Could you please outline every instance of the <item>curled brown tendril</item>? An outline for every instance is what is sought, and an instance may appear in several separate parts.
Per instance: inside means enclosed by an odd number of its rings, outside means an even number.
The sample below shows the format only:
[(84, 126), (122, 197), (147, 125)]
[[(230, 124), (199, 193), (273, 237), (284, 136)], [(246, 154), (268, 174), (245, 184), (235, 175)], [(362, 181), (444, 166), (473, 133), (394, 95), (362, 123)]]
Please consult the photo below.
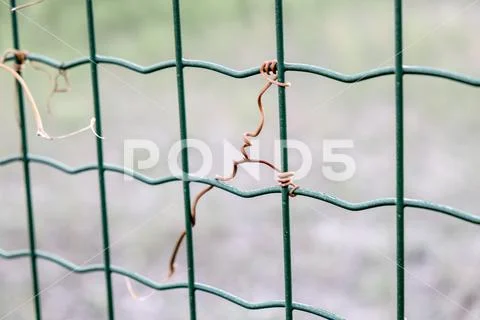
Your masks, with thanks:
[[(243, 133), (243, 144), (240, 151), (243, 156), (242, 160), (233, 161), (233, 168), (232, 173), (228, 176), (216, 176), (216, 180), (224, 182), (233, 180), (237, 173), (239, 165), (246, 163), (259, 163), (267, 166), (274, 170), (277, 174), (277, 181), (281, 187), (291, 187), (288, 194), (293, 198), (295, 195), (294, 191), (300, 187), (293, 182), (294, 172), (283, 172), (273, 164), (265, 160), (257, 159), (251, 159), (247, 149), (252, 145), (251, 138), (258, 137), (264, 127), (265, 117), (262, 101), (262, 97), (270, 87), (274, 84), (278, 86), (286, 87), (290, 86), (290, 83), (284, 83), (277, 81), (277, 64), (276, 60), (272, 60), (263, 62), (260, 68), (260, 74), (268, 81), (258, 94), (257, 102), (260, 115), (260, 120), (256, 130)], [(180, 247), (186, 235), (185, 229), (180, 235), (176, 243), (169, 262), (169, 271), (167, 279), (171, 277), (175, 271), (175, 262)], [(194, 199), (191, 210), (191, 224), (193, 228), (196, 222), (197, 206), (200, 199), (214, 187), (210, 185), (206, 187), (198, 193)]]
[[(4, 54), (0, 60), (0, 67), (11, 74), (21, 86), (32, 108), (37, 129), (37, 135), (47, 139), (52, 139), (45, 131), (43, 127), (43, 123), (39, 112), (38, 107), (32, 94), (27, 84), (24, 80), (19, 73), (22, 69), (24, 65), (27, 58), (27, 52), (13, 49), (7, 49)], [(4, 63), (4, 62), (8, 55), (14, 55), (16, 60), (13, 68), (10, 67)]]
[[(66, 93), (70, 91), (71, 87), (67, 72), (68, 71), (64, 69), (60, 69), (59, 68), (58, 73), (55, 77), (51, 77), (52, 81), (52, 89), (49, 95), (47, 102), (47, 109), (48, 113), (52, 113), (51, 101), (52, 103), (52, 98), (58, 93)], [(64, 88), (59, 85), (59, 78), (63, 78), (65, 84)]]
[[(28, 85), (20, 74), (28, 60), (28, 52), (23, 50), (8, 49), (0, 58), (0, 68), (10, 73), (21, 86), (31, 106), (34, 116), (37, 132), (37, 136), (50, 140), (66, 138), (89, 130), (97, 137), (103, 139), (103, 138), (96, 133), (95, 126), (96, 118), (91, 118), (89, 125), (76, 131), (60, 136), (51, 136), (45, 131), (40, 113), (36, 102), (32, 94)], [(15, 58), (15, 63), (13, 68), (5, 64), (5, 60), (9, 55), (13, 55)]]
[[(261, 65), (260, 70), (260, 74), (269, 82), (278, 86), (287, 87), (291, 86), (291, 84), (287, 82), (288, 83), (284, 83), (277, 81), (277, 75), (276, 75), (278, 70), (277, 65), (278, 65), (276, 60), (268, 60), (270, 61), (266, 61)], [(269, 77), (269, 75), (274, 75), (274, 77)]]

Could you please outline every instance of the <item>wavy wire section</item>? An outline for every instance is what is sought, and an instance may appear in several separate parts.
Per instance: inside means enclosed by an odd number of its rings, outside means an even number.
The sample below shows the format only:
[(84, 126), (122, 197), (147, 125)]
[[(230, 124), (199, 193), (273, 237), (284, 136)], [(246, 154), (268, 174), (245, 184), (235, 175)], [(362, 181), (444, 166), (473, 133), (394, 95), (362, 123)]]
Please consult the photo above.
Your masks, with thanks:
[[(346, 83), (351, 83), (363, 81), (379, 77), (395, 74), (395, 67), (385, 67), (373, 69), (363, 72), (350, 75), (338, 72), (325, 68), (308, 64), (294, 63), (285, 63), (285, 70), (308, 73), (323, 76), (330, 79)], [(421, 75), (442, 78), (476, 87), (480, 87), (480, 79), (462, 74), (453, 72), (446, 70), (421, 66), (404, 66), (403, 69), (405, 75)], [(148, 74), (177, 66), (175, 60), (170, 60), (161, 62), (148, 66), (142, 66), (127, 60), (116, 57), (97, 55), (96, 61), (101, 64), (109, 64), (119, 66), (141, 74)], [(183, 59), (183, 64), (185, 67), (205, 69), (213, 71), (235, 78), (247, 78), (259, 74), (258, 66), (242, 70), (236, 70), (216, 63), (200, 60)], [(28, 53), (29, 60), (45, 64), (51, 67), (66, 70), (90, 63), (89, 57), (84, 57), (66, 62), (60, 62), (43, 55), (38, 54)], [(7, 61), (12, 59), (10, 56)]]
[[(195, 283), (195, 289), (209, 294), (214, 295), (248, 309), (252, 310), (274, 308), (281, 308), (285, 307), (285, 301), (272, 301), (256, 303), (245, 300), (228, 292), (205, 284)], [(74, 273), (105, 272), (105, 267), (103, 264), (77, 265), (69, 261), (54, 254), (38, 250), (34, 253), (37, 258), (52, 262)], [(188, 283), (180, 283), (162, 284), (151, 279), (133, 272), (121, 267), (111, 265), (110, 270), (114, 273), (127, 277), (153, 289), (160, 291), (178, 289), (183, 289), (188, 288)], [(344, 320), (341, 317), (325, 310), (313, 307), (309, 305), (298, 303), (293, 303), (293, 309), (312, 314), (331, 320)], [(30, 256), (30, 250), (23, 250), (7, 251), (0, 249), (0, 257), (6, 259), (16, 259)]]
[[(299, 188), (294, 191), (294, 195), (307, 197), (319, 200), (350, 211), (362, 211), (374, 208), (388, 206), (395, 206), (396, 202), (395, 198), (381, 198), (360, 202), (350, 202), (325, 193), (304, 188)], [(405, 198), (405, 207), (423, 209), (440, 213), (478, 225), (480, 224), (480, 216), (448, 206), (434, 203), (423, 200)], [(189, 176), (189, 181), (213, 186), (235, 195), (245, 198), (253, 198), (269, 194), (281, 193), (281, 186), (276, 186), (250, 190), (242, 190), (226, 184), (214, 179)], [(148, 185), (160, 185), (176, 181), (181, 181), (183, 178), (176, 176), (170, 176), (158, 178), (151, 178), (135, 171), (123, 167), (110, 164), (104, 164), (104, 170), (126, 175)], [(93, 164), (83, 166), (74, 168), (53, 159), (41, 156), (29, 155), (28, 161), (48, 166), (68, 174), (73, 175), (89, 171), (98, 170), (98, 166)], [(0, 166), (4, 166), (15, 162), (19, 162), (24, 159), (20, 156), (12, 156), (0, 160)]]

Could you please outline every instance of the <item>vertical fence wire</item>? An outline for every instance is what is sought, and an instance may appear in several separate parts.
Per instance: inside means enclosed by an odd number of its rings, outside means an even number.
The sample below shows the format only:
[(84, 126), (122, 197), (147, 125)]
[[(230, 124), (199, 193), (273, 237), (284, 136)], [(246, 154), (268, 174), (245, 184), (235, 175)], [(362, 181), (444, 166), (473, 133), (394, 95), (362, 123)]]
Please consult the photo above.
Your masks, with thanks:
[[(96, 142), (98, 173), (99, 189), (100, 197), (101, 213), (102, 227), (103, 249), (103, 258), (105, 266), (105, 273), (106, 287), (108, 320), (114, 320), (114, 308), (111, 267), (109, 236), (109, 230), (107, 206), (104, 163), (103, 156), (103, 139), (96, 138)], [(101, 107), (100, 102), (98, 68), (97, 64), (95, 32), (93, 8), (93, 0), (86, 0), (86, 7), (89, 45), (92, 92), (93, 97), (96, 131), (102, 137), (102, 126)]]
[(404, 130), (403, 107), (403, 78), (404, 74), (403, 67), (403, 51), (402, 12), (402, 0), (395, 0), (394, 8), (395, 34), (395, 86), (396, 108), (396, 242), (397, 250), (396, 254), (397, 288), (397, 320), (404, 320), (405, 314), (405, 288), (404, 239), (405, 235), (404, 228)]
[[(26, 199), (27, 218), (28, 224), (29, 245), (31, 268), (33, 291), (33, 296), (35, 315), (35, 320), (41, 320), (41, 308), (40, 289), (36, 253), (36, 243), (35, 226), (33, 208), (33, 200), (31, 188), (31, 184), (30, 169), (28, 155), (28, 146), (27, 129), (25, 113), (25, 106), (22, 86), (16, 80), (16, 85), (19, 113), (19, 122), (21, 134), (21, 145), (23, 168)], [(16, 11), (11, 11), (11, 20), (13, 43), (14, 49), (19, 50), (20, 48), (20, 42), (17, 17)], [(12, 8), (16, 7), (16, 0), (10, 0), (10, 7)], [(21, 76), (21, 70), (17, 71)], [(20, 63), (18, 60), (16, 63)]]
[[(289, 201), (289, 192), (288, 185), (282, 188), (281, 200), (282, 198), (282, 217), (284, 264), (284, 282), (285, 314), (285, 320), (293, 320), (292, 295), (292, 279), (291, 256), (290, 214)], [(282, 172), (288, 172), (287, 126), (286, 101), (285, 86), (278, 86), (278, 97), (279, 119), (280, 134), (281, 168)], [(275, 0), (275, 20), (276, 38), (277, 60), (277, 69), (278, 81), (285, 82), (284, 47), (283, 20), (283, 0)]]
[(185, 99), (184, 71), (182, 45), (180, 7), (180, 0), (172, 0), (174, 29), (175, 49), (176, 73), (179, 116), (181, 144), (182, 180), (184, 204), (186, 239), (188, 286), (190, 320), (196, 320), (195, 277), (193, 240), (191, 216), (190, 182), (189, 181), (189, 166), (187, 134), (186, 106)]

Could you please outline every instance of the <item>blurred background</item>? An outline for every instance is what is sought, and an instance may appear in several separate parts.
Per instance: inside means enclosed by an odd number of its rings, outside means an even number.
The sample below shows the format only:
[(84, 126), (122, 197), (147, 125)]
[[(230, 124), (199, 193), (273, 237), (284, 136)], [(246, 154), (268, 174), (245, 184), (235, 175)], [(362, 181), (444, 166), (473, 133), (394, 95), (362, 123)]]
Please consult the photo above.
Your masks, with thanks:
[[(298, 184), (354, 202), (395, 195), (394, 77), (390, 76), (348, 85), (309, 74), (287, 73), (288, 137), (306, 142), (313, 154), (313, 168)], [(396, 299), (395, 256), (395, 208), (387, 207), (354, 213), (299, 196), (291, 201), (294, 300), (326, 309), (350, 319), (394, 319)], [(405, 196), (437, 202), (478, 214), (480, 180), (478, 143), (480, 90), (442, 79), (405, 76)], [(221, 288), (252, 302), (283, 298), (283, 262), (280, 194), (245, 200), (214, 188), (200, 203), (194, 234), (196, 281)], [(480, 233), (478, 227), (437, 213), (408, 208), (406, 214), (406, 313), (409, 319), (480, 319)], [(287, 61), (313, 64), (349, 74), (394, 64), (393, 1), (285, 0), (285, 44)], [(168, 258), (184, 222), (182, 187), (178, 182), (152, 187), (107, 171), (106, 175), (112, 263), (162, 282), (168, 268)], [(176, 81), (174, 68), (144, 76), (115, 66), (99, 65), (106, 162), (123, 166), (123, 143), (125, 139), (151, 139), (160, 149), (160, 164), (142, 173), (154, 178), (170, 175), (166, 158), (171, 145), (179, 139)], [(185, 58), (213, 61), (237, 69), (254, 67), (275, 56), (274, 1), (236, 0), (183, 0), (181, 8)], [(97, 173), (93, 171), (72, 176), (39, 164), (31, 164), (38, 248), (61, 256), (77, 264), (102, 262), (102, 242)], [(404, 24), (405, 64), (438, 67), (480, 78), (480, 43), (478, 39), (480, 4), (475, 1), (448, 1), (404, 0)], [(200, 69), (185, 69), (188, 136), (205, 141), (213, 151), (214, 167), (209, 177), (223, 172), (223, 140), (240, 146), (243, 132), (256, 128), (258, 117), (256, 97), (265, 80), (259, 76), (238, 80)], [(146, 65), (175, 58), (171, 1), (102, 0), (94, 2), (98, 54), (115, 56)], [(89, 54), (84, 0), (49, 0), (22, 11), (19, 16), (21, 48), (65, 62)], [(103, 273), (73, 274), (58, 282), (68, 271), (51, 263), (39, 259), (41, 288), (52, 286), (41, 295), (44, 320), (106, 319), (106, 306)], [(43, 113), (46, 130), (54, 136), (86, 126), (93, 112), (88, 64), (68, 72), (73, 91), (53, 97), (51, 116), (45, 110), (50, 87), (47, 75), (27, 66), (24, 75)], [(0, 167), (0, 248), (7, 250), (28, 248), (24, 185), (21, 162)], [(116, 319), (188, 319), (187, 289), (158, 292), (145, 302), (132, 300), (121, 276), (113, 274)], [(29, 258), (0, 261), (0, 317), (21, 304), (14, 313), (3, 319), (33, 319)], [(36, 138), (32, 114), (28, 107), (30, 153), (47, 156), (73, 167), (96, 163), (95, 138), (89, 133), (54, 142)], [(15, 116), (14, 80), (6, 72), (0, 73), (0, 159), (20, 152), (20, 135)], [(355, 147), (344, 152), (355, 159), (356, 175), (346, 182), (331, 182), (323, 176), (323, 142), (327, 139), (352, 139)], [(283, 309), (251, 311), (198, 291), (198, 319), (283, 319)], [(275, 138), (279, 136), (276, 89), (265, 95), (266, 125), (260, 138), (262, 159), (273, 160)], [(0, 0), (0, 52), (12, 46), (8, 1)], [(274, 184), (270, 171), (264, 167), (260, 183), (241, 171), (233, 185), (245, 190)], [(185, 246), (181, 247), (175, 281), (186, 281)], [(190, 164), (193, 171), (201, 165), (201, 155), (193, 149)], [(293, 171), (300, 166), (300, 156), (295, 151), (289, 156)], [(311, 315), (295, 311), (295, 320), (318, 319)], [(151, 290), (135, 282), (135, 290), (146, 295)], [(192, 183), (192, 196), (204, 186)]]

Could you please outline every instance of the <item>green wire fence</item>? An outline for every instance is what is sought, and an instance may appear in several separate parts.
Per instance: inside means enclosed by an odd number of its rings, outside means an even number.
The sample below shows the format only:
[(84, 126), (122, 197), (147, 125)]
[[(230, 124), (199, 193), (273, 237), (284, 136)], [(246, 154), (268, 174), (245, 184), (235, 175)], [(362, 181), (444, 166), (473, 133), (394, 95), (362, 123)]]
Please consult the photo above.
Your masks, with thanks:
[[(188, 289), (190, 320), (196, 319), (196, 291), (201, 291), (220, 297), (247, 309), (285, 308), (285, 320), (293, 319), (293, 310), (305, 312), (327, 319), (335, 320), (343, 318), (321, 308), (294, 302), (292, 296), (292, 283), (289, 192), (287, 187), (271, 187), (248, 191), (243, 191), (213, 179), (193, 177), (189, 175), (189, 158), (187, 146), (187, 126), (185, 98), (184, 68), (203, 68), (235, 78), (246, 78), (259, 74), (259, 67), (239, 71), (210, 62), (184, 59), (182, 53), (182, 38), (179, 0), (172, 0), (175, 47), (175, 59), (144, 67), (119, 58), (97, 55), (94, 19), (93, 0), (85, 0), (87, 15), (90, 55), (73, 61), (62, 63), (38, 54), (28, 54), (28, 59), (62, 70), (72, 69), (86, 64), (90, 64), (94, 112), (96, 120), (96, 132), (102, 136), (102, 121), (97, 67), (99, 63), (117, 65), (142, 74), (152, 73), (175, 66), (177, 77), (178, 105), (182, 146), (181, 156), (183, 173), (181, 177), (169, 177), (154, 179), (121, 167), (103, 163), (103, 139), (96, 139), (97, 163), (76, 168), (69, 167), (52, 159), (29, 154), (23, 94), (21, 86), (17, 83), (17, 90), (21, 131), (22, 155), (0, 159), (0, 167), (16, 162), (23, 162), (23, 167), (28, 221), (29, 249), (13, 251), (0, 250), (0, 257), (6, 259), (30, 257), (33, 291), (33, 297), (36, 320), (42, 319), (41, 306), (41, 291), (37, 266), (37, 259), (43, 259), (59, 265), (75, 273), (104, 272), (105, 276), (108, 320), (114, 320), (114, 297), (112, 293), (112, 273), (121, 274), (156, 290)], [(244, 198), (252, 198), (274, 193), (280, 193), (282, 206), (284, 262), (284, 297), (283, 301), (250, 302), (220, 289), (196, 282), (191, 220), (190, 183), (198, 183), (210, 185)], [(184, 283), (161, 284), (141, 275), (110, 264), (108, 209), (104, 175), (106, 171), (128, 175), (148, 185), (159, 185), (181, 180), (183, 187), (188, 273), (188, 281)], [(397, 320), (405, 320), (404, 208), (408, 207), (424, 209), (451, 216), (475, 224), (480, 225), (480, 216), (449, 207), (419, 200), (404, 198), (404, 166), (403, 83), (404, 75), (419, 75), (443, 78), (480, 88), (480, 79), (439, 69), (403, 65), (402, 26), (402, 0), (394, 0), (395, 47), (395, 66), (375, 69), (352, 75), (343, 74), (317, 66), (284, 62), (283, 0), (275, 0), (275, 16), (278, 80), (285, 83), (285, 72), (304, 72), (314, 74), (345, 83), (353, 83), (388, 75), (395, 75), (396, 117), (396, 197), (379, 199), (357, 203), (352, 203), (321, 192), (300, 188), (295, 191), (296, 195), (317, 199), (350, 211), (360, 211), (383, 206), (395, 206), (397, 227), (396, 237), (397, 251)], [(39, 163), (73, 175), (93, 170), (98, 172), (99, 195), (100, 199), (103, 243), (103, 264), (87, 265), (76, 265), (54, 254), (41, 251), (36, 248), (35, 226), (31, 186), (30, 163)], [(278, 86), (279, 123), (281, 144), (281, 170), (288, 172), (287, 125), (285, 87)], [(14, 10), (11, 14), (13, 48), (21, 50), (17, 14)], [(11, 9), (16, 7), (16, 0), (10, 0)]]

